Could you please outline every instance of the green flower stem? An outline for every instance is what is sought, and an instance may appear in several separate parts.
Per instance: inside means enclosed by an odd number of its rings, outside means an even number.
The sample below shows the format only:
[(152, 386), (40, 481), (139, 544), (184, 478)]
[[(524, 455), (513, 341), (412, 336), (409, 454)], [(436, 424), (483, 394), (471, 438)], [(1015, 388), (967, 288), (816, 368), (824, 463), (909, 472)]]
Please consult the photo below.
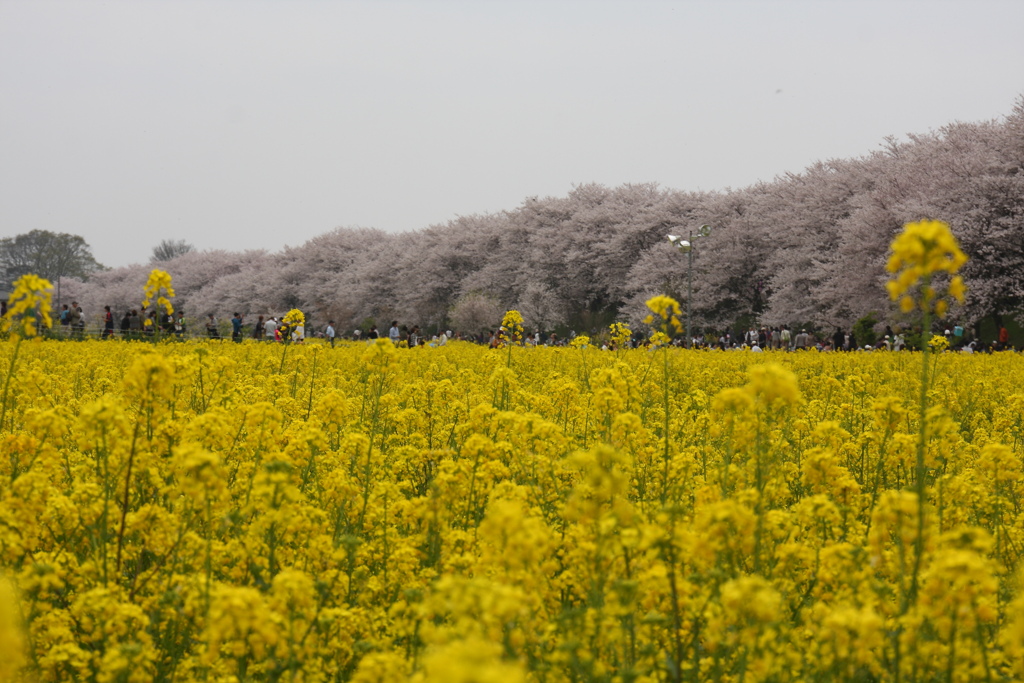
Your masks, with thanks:
[(662, 502), (664, 503), (668, 498), (670, 466), (670, 451), (669, 442), (670, 434), (669, 397), (669, 373), (668, 348), (667, 345), (663, 348), (664, 389), (663, 393), (664, 425), (663, 437), (664, 441), (664, 466), (663, 479)]
[[(15, 370), (16, 364), (23, 338), (19, 335), (16, 342), (4, 383), (2, 402), (2, 407), (0, 407), (0, 429), (2, 429), (5, 423), (9, 396), (10, 382)], [(13, 433), (13, 424), (11, 430)]]
[[(928, 406), (930, 344), (931, 317), (928, 302), (924, 308), (922, 320), (922, 364), (919, 399), (919, 427), (915, 473), (915, 489), (918, 505), (917, 534), (914, 547), (915, 555), (910, 591), (904, 611), (916, 601), (920, 571), (924, 549), (924, 530), (926, 478), (925, 456), (927, 444), (927, 426), (926, 421)], [(931, 278), (927, 275), (923, 281), (923, 289), (930, 287)]]

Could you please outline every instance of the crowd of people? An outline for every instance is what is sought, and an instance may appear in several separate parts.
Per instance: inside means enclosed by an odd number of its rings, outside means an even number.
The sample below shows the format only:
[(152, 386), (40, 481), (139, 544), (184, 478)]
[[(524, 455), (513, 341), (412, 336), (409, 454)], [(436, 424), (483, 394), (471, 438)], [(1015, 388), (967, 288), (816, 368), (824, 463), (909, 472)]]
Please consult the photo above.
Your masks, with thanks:
[[(695, 336), (692, 340), (692, 345), (699, 348), (748, 349), (754, 352), (760, 352), (768, 349), (797, 351), (814, 349), (820, 352), (839, 351), (900, 351), (918, 347), (907, 343), (906, 334), (900, 330), (895, 331), (887, 324), (882, 334), (872, 335), (873, 343), (860, 343), (868, 340), (858, 341), (854, 333), (837, 328), (832, 335), (818, 335), (803, 328), (795, 335), (788, 326), (752, 328), (735, 336), (728, 330), (717, 336), (709, 334)], [(967, 353), (1015, 350), (1011, 344), (1008, 330), (1004, 325), (1000, 326), (995, 340), (985, 343), (975, 339), (970, 339), (966, 329), (958, 323), (934, 334), (944, 339), (943, 349)]]
[[(731, 350), (740, 349), (761, 352), (766, 350), (869, 351), (898, 351), (917, 347), (908, 343), (906, 334), (887, 325), (870, 343), (838, 328), (830, 335), (802, 328), (795, 332), (787, 325), (749, 329), (735, 333), (728, 329), (719, 333), (705, 332), (695, 334), (689, 341), (692, 348)], [(386, 335), (396, 346), (443, 345), (452, 339), (496, 347), (506, 344), (500, 329), (472, 334), (465, 334), (448, 330), (426, 336), (418, 325), (401, 325), (394, 319), (384, 334), (372, 323), (366, 330), (358, 328), (347, 334), (339, 333), (332, 319), (312, 334), (333, 346), (338, 339), (373, 340)], [(110, 306), (104, 306), (101, 338), (146, 338), (154, 335), (184, 337), (188, 334), (185, 312), (182, 308), (170, 314), (155, 310), (129, 309), (117, 320)], [(259, 316), (254, 324), (247, 323), (244, 316), (236, 311), (230, 319), (230, 339), (238, 343), (246, 338), (269, 341), (303, 343), (307, 335), (304, 321), (285, 322), (286, 316)], [(946, 340), (945, 349), (967, 353), (1014, 350), (1006, 326), (1000, 326), (995, 340), (988, 342), (972, 339), (963, 326), (955, 324), (938, 334)], [(63, 305), (58, 314), (61, 336), (81, 339), (86, 333), (86, 318), (77, 300)], [(536, 330), (514, 341), (525, 346), (561, 346), (569, 344), (578, 336), (574, 331), (565, 336)], [(212, 339), (223, 339), (226, 333), (212, 313), (205, 317), (205, 335)], [(651, 342), (647, 335), (636, 331), (624, 345), (633, 348), (648, 346)], [(602, 335), (596, 333), (594, 344), (604, 349), (614, 349), (611, 341), (600, 341)], [(686, 346), (686, 336), (678, 336), (671, 342), (677, 346)]]
[[(110, 306), (104, 306), (100, 336), (105, 339), (120, 336), (126, 338), (139, 338), (161, 334), (175, 334), (181, 337), (185, 332), (184, 310), (174, 314), (160, 314), (156, 311), (141, 312), (137, 309), (127, 309), (118, 322)], [(58, 321), (61, 334), (66, 337), (81, 338), (85, 336), (86, 320), (83, 310), (76, 300), (71, 305), (63, 304), (58, 313)]]

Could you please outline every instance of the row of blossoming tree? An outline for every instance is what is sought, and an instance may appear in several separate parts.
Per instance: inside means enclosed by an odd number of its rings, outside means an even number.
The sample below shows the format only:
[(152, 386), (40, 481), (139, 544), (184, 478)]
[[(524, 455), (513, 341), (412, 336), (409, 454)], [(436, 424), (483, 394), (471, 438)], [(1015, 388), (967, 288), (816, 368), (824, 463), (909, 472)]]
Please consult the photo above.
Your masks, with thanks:
[[(520, 207), (496, 214), (465, 216), (409, 234), (393, 235), (378, 230), (341, 228), (279, 253), (190, 252), (160, 264), (174, 275), (180, 300), (191, 314), (280, 313), (298, 306), (323, 323), (330, 317), (347, 330), (373, 318), (378, 324), (396, 319), (424, 325), (451, 325), (453, 312), (483, 299), (490, 301), (496, 326), (502, 310), (521, 310), (532, 326), (548, 329), (562, 322), (582, 331), (617, 318), (641, 322), (646, 299), (663, 292), (683, 301), (687, 291), (687, 265), (664, 237), (704, 224), (712, 225), (712, 234), (698, 243), (693, 265), (693, 313), (695, 320), (720, 328), (746, 317), (767, 324), (849, 325), (872, 310), (900, 323), (901, 313), (885, 308), (885, 280), (880, 274), (889, 242), (904, 223), (942, 215), (971, 259), (961, 275), (971, 288), (958, 314), (965, 325), (993, 316), (1020, 315), (1024, 300), (1024, 99), (1001, 121), (952, 124), (932, 133), (888, 140), (882, 148), (859, 158), (830, 160), (744, 189), (715, 192), (683, 192), (646, 184), (610, 188), (581, 184), (565, 197), (527, 198)], [(131, 303), (149, 270), (141, 265), (104, 272), (64, 291), (95, 314), (108, 304), (119, 308)]]

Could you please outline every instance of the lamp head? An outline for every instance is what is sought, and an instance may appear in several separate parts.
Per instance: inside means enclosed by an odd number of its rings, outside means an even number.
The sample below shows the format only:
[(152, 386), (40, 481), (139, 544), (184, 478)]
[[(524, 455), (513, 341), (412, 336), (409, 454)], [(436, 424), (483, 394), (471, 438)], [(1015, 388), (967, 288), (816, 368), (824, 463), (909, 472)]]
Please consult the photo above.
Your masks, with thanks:
[(691, 245), (689, 241), (685, 240), (678, 236), (672, 235), (668, 235), (667, 238), (671, 244), (685, 254), (690, 251)]

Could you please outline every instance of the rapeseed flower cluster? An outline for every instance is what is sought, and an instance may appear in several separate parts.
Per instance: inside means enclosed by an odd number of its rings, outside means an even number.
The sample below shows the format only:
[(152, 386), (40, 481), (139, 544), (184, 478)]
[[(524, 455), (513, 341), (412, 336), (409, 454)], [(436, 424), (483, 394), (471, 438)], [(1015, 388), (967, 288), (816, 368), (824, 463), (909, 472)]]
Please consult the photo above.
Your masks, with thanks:
[(304, 325), (305, 319), (304, 315), (300, 309), (291, 309), (282, 317), (282, 322), (290, 327), (300, 325)]
[(45, 279), (32, 274), (25, 274), (14, 282), (14, 289), (8, 300), (8, 309), (4, 317), (0, 319), (0, 332), (10, 332), (18, 337), (35, 337), (39, 332), (40, 326), (50, 328), (52, 324), (52, 309), (51, 304), (52, 284)]
[[(1024, 391), (1024, 363), (1015, 355), (935, 355), (923, 458), (928, 477), (915, 479), (919, 385), (903, 354), (803, 354), (535, 348), (507, 352), (461, 343), (401, 350), (381, 338), (371, 343), (230, 344), (202, 341), (151, 345), (47, 342), (24, 345), (0, 427), (0, 679), (15, 681), (744, 681), (846, 681), (1019, 680), (1024, 674)], [(679, 314), (664, 302), (654, 307), (663, 319)], [(15, 350), (0, 346), (0, 368)]]
[(587, 347), (591, 344), (591, 340), (589, 336), (585, 335), (577, 335), (570, 341), (569, 346), (572, 348), (582, 349)]
[(614, 322), (609, 327), (609, 334), (612, 342), (616, 349), (624, 347), (627, 342), (631, 339), (633, 333), (629, 326), (625, 323), (619, 322)]
[(522, 339), (523, 331), (523, 318), (520, 312), (516, 310), (509, 310), (504, 314), (499, 332), (501, 340), (506, 343), (516, 343)]
[[(964, 281), (956, 273), (968, 260), (946, 223), (935, 220), (924, 220), (905, 225), (903, 231), (894, 239), (886, 269), (896, 276), (886, 284), (892, 302), (899, 300), (901, 310), (908, 314), (917, 307), (928, 313), (933, 312), (939, 317), (944, 317), (950, 299), (962, 304), (965, 292)], [(944, 291), (936, 290), (933, 275), (943, 273), (952, 276)]]
[(153, 299), (156, 299), (157, 306), (163, 308), (168, 316), (174, 313), (174, 309), (170, 299), (174, 297), (175, 293), (172, 287), (172, 280), (171, 275), (164, 271), (157, 269), (153, 269), (150, 274), (144, 287), (144, 299), (142, 303), (142, 309), (148, 308)]
[(682, 314), (678, 301), (666, 295), (659, 295), (648, 300), (646, 304), (651, 313), (645, 317), (644, 322), (669, 337), (683, 330), (680, 318)]

